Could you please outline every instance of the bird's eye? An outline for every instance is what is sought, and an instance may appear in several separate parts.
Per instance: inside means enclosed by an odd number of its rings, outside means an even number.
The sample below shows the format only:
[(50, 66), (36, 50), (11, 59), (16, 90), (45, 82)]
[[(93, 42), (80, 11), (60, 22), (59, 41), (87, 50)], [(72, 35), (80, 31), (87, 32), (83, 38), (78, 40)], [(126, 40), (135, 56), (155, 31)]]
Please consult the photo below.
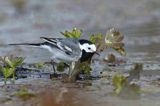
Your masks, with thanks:
[(89, 50), (92, 48), (88, 47)]

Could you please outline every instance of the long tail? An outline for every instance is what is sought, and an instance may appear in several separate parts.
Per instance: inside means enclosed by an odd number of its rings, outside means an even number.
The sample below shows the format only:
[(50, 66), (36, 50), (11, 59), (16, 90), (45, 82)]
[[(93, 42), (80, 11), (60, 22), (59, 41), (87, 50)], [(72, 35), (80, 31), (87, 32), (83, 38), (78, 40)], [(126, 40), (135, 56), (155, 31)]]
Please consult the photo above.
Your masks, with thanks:
[(45, 43), (21, 43), (17, 44), (7, 44), (10, 45), (23, 45), (34, 46), (38, 47), (44, 44)]
[(58, 47), (54, 45), (49, 43), (50, 42), (45, 42), (41, 43), (26, 43), (12, 44), (7, 44), (9, 45), (22, 46), (27, 46), (38, 47), (46, 49), (51, 52), (53, 52), (51, 47), (53, 47), (58, 48)]

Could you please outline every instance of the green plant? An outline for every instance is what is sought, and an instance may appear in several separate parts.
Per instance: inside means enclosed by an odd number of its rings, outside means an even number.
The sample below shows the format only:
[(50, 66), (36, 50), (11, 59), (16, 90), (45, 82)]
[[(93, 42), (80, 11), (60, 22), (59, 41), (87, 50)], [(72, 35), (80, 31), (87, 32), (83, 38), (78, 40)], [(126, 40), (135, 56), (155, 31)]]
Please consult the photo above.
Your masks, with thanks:
[(15, 73), (16, 67), (22, 65), (22, 64), (24, 60), (25, 59), (21, 57), (17, 57), (9, 56), (11, 57), (4, 56), (6, 57), (0, 57), (0, 61), (4, 64), (0, 66), (0, 70), (1, 70), (4, 76), (4, 83), (6, 84), (7, 79), (11, 76), (12, 76), (13, 80), (14, 83), (15, 81)]
[(115, 88), (115, 93), (118, 94), (120, 93), (127, 83), (127, 78), (122, 75), (115, 75), (114, 77), (113, 75), (112, 81), (113, 85)]
[(74, 28), (73, 28), (71, 32), (70, 32), (66, 30), (64, 32), (60, 32), (61, 34), (68, 38), (80, 38), (81, 34), (82, 36), (83, 31), (81, 29), (77, 29), (76, 27)]
[(94, 34), (90, 35), (90, 41), (95, 44), (100, 41), (102, 41), (103, 35), (99, 33), (100, 34)]
[(98, 53), (99, 52), (103, 51), (106, 47), (106, 46), (103, 39), (104, 39), (104, 35), (100, 33), (98, 34), (94, 34), (90, 35), (90, 41), (96, 45), (97, 49)]
[(85, 73), (83, 74), (90, 75), (92, 70), (89, 63), (87, 62), (83, 62), (80, 66), (80, 70), (81, 70)]
[(36, 96), (34, 93), (29, 92), (29, 90), (25, 87), (21, 87), (19, 91), (14, 94), (16, 96), (23, 100), (24, 100), (24, 101)]
[(65, 69), (69, 66), (67, 65), (63, 62), (61, 62), (57, 64), (57, 71), (61, 72), (65, 71)]
[(106, 46), (112, 48), (122, 55), (126, 55), (125, 48), (124, 50), (124, 45), (123, 41), (124, 37), (121, 32), (114, 28), (112, 28), (108, 30), (106, 34), (105, 39)]
[(135, 63), (134, 68), (135, 69), (133, 69), (129, 72), (129, 76), (127, 77), (125, 77), (125, 76), (121, 74), (116, 74), (118, 75), (113, 76), (112, 81), (112, 83), (115, 89), (114, 89), (116, 94), (118, 95), (120, 94), (124, 94), (128, 93), (128, 95), (136, 96), (140, 94), (140, 89), (139, 85), (135, 84), (137, 83), (132, 83), (132, 81), (137, 80), (139, 80), (140, 76), (140, 73), (143, 69), (143, 65), (140, 63)]
[(113, 76), (112, 81), (114, 88), (114, 92), (116, 95), (121, 97), (125, 99), (138, 99), (140, 97), (141, 89), (140, 91), (140, 86), (138, 84), (134, 83), (130, 83), (127, 77), (124, 76), (120, 74), (121, 75), (117, 75)]

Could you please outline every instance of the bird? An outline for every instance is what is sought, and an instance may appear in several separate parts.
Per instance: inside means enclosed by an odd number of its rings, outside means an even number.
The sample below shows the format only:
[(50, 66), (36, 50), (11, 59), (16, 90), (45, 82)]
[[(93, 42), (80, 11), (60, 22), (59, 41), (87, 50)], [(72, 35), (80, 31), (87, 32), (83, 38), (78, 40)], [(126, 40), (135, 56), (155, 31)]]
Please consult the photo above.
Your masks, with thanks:
[[(56, 63), (63, 62), (69, 65), (72, 71), (75, 65), (75, 62), (80, 61), (81, 63), (87, 61), (87, 60), (92, 58), (92, 57), (95, 53), (99, 55), (99, 53), (97, 51), (96, 45), (90, 41), (85, 39), (71, 38), (58, 38), (44, 37), (40, 37), (40, 39), (45, 40), (41, 43), (26, 43), (8, 44), (9, 45), (27, 45), (31, 46), (38, 47), (45, 49), (46, 49), (53, 54), (52, 55), (51, 59), (53, 63)], [(56, 72), (54, 64), (53, 65), (54, 72)], [(71, 73), (70, 71), (69, 73)]]

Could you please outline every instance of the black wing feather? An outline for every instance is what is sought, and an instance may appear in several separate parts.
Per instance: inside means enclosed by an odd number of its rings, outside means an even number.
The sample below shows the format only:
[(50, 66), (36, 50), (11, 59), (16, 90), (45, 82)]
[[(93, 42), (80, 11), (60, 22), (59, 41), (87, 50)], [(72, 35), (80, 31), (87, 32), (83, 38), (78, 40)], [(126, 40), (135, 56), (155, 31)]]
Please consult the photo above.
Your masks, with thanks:
[[(58, 48), (64, 52), (68, 55), (71, 55), (73, 52), (72, 48), (70, 47), (70, 43), (65, 43), (67, 42), (66, 38), (65, 40), (62, 38), (50, 38), (42, 37), (40, 38), (51, 44), (56, 46)], [(73, 47), (73, 49), (74, 49), (74, 48)]]

